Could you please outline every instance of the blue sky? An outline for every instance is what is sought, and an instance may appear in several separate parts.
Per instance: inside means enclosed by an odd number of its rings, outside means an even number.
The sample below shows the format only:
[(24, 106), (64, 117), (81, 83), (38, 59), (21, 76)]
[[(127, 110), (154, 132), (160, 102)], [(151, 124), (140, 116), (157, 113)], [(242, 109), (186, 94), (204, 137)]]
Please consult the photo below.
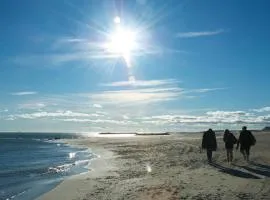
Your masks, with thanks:
[[(159, 0), (97, 0), (49, 0), (45, 1), (25, 0), (22, 4), (15, 0), (2, 0), (0, 8), (0, 71), (0, 131), (47, 131), (76, 132), (129, 131), (174, 131), (203, 130), (209, 128), (239, 128), (243, 125), (247, 125), (251, 128), (259, 128), (270, 124), (270, 95), (268, 87), (270, 83), (269, 75), (270, 53), (269, 2), (265, 0), (254, 1), (214, 0), (201, 1), (191, 0), (171, 0), (167, 1)], [(121, 26), (136, 33), (136, 47), (130, 53), (130, 68), (121, 55), (111, 54), (104, 46), (115, 29), (114, 17), (121, 17)]]

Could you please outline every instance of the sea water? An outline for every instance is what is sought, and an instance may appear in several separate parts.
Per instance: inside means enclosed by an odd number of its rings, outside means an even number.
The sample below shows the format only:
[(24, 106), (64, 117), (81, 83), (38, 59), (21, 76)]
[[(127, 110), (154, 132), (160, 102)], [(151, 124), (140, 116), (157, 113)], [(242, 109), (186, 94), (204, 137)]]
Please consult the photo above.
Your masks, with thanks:
[(40, 133), (32, 134), (22, 133), (18, 134), (10, 133), (0, 133), (0, 200), (30, 200), (34, 199), (53, 188), (67, 177), (76, 174), (86, 172), (90, 161), (95, 156), (87, 149), (79, 148), (75, 148), (59, 142), (53, 138), (70, 138), (75, 136), (68, 134), (44, 134)]

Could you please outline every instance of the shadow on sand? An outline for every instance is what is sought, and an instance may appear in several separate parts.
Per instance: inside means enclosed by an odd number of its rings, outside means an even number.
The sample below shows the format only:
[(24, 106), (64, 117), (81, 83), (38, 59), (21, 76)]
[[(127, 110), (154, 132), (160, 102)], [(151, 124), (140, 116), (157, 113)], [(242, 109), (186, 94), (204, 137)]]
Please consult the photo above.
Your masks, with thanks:
[(220, 165), (216, 163), (210, 163), (210, 165), (218, 169), (220, 169), (218, 170), (224, 173), (229, 174), (230, 174), (230, 175), (242, 178), (253, 179), (259, 179), (261, 178), (252, 174), (248, 173), (235, 169), (225, 167)]
[(251, 162), (249, 163), (256, 167), (263, 168), (266, 170), (270, 171), (270, 166), (268, 165), (258, 163), (254, 162)]
[(248, 166), (237, 166), (242, 168), (253, 173), (267, 177), (270, 177), (270, 166), (258, 163), (253, 162), (249, 163), (253, 166), (252, 167)]

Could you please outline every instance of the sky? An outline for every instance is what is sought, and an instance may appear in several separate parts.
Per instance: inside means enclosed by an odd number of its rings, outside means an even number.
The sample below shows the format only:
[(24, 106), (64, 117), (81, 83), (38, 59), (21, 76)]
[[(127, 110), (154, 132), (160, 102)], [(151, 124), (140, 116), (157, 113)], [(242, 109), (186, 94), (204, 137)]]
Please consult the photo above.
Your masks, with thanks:
[[(210, 128), (219, 129), (238, 129), (245, 125), (252, 129), (259, 129), (270, 124), (270, 95), (269, 91), (270, 55), (270, 2), (266, 0), (251, 1), (241, 0), (207, 0), (203, 1), (193, 0), (65, 0), (25, 0), (21, 2), (14, 0), (0, 0), (0, 131), (63, 132), (130, 132), (199, 131)], [(132, 32), (133, 41), (126, 54), (113, 51), (108, 48), (119, 25), (123, 30)], [(129, 38), (120, 37), (114, 47), (121, 50), (129, 44)], [(114, 21), (118, 15), (120, 24)]]

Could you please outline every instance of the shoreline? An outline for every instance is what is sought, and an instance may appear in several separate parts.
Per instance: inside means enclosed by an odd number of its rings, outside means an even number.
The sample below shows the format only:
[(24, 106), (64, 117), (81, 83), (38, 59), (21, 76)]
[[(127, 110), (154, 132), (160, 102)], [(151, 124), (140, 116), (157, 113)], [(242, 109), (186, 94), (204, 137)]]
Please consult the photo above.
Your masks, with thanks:
[[(65, 139), (61, 141), (68, 145), (72, 146), (76, 148), (86, 148), (92, 152), (96, 157), (90, 160), (90, 162), (87, 167), (88, 171), (79, 174), (73, 175), (65, 179), (55, 187), (51, 190), (36, 198), (36, 200), (47, 200), (58, 199), (56, 200), (65, 199), (75, 199), (80, 196), (78, 188), (81, 188), (81, 190), (88, 189), (91, 185), (91, 179), (94, 179), (100, 177), (109, 175), (108, 171), (113, 168), (112, 164), (108, 163), (105, 159), (110, 159), (113, 155), (113, 153), (101, 147), (88, 147), (84, 144), (80, 144), (80, 140), (81, 141), (85, 139)], [(89, 184), (84, 184), (86, 180)], [(73, 186), (76, 185), (76, 187)]]

